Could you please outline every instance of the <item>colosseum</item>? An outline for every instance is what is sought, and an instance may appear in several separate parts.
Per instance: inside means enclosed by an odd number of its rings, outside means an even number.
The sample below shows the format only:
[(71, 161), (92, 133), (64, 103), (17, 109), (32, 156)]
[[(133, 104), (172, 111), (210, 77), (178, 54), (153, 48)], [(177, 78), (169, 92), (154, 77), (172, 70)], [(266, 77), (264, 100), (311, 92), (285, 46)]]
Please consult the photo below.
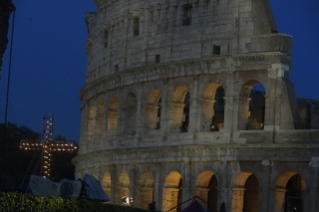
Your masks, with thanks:
[(319, 101), (296, 98), (293, 84), (289, 79), (291, 65), (292, 37), (278, 32), (269, 0), (130, 0), (93, 0), (97, 7), (97, 13), (86, 13), (85, 18), (88, 30), (88, 39), (85, 45), (87, 53), (87, 69), (85, 84), (79, 95), (82, 104), (81, 119), (80, 150), (74, 161), (77, 179), (88, 172), (100, 180), (105, 191), (110, 196), (112, 204), (120, 204), (123, 196), (135, 197), (135, 206), (146, 209), (148, 204), (155, 200), (157, 210), (177, 212), (188, 205), (177, 206), (197, 194), (202, 200), (202, 204), (210, 212), (218, 210), (225, 206), (227, 212), (319, 212)]

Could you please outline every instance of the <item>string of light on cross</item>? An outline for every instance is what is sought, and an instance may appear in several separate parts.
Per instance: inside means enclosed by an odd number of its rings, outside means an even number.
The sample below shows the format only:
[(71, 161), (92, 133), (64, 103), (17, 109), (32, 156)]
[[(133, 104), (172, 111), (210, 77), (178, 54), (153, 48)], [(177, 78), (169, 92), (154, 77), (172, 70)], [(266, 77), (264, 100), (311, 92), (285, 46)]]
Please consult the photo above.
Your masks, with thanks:
[(62, 151), (68, 152), (75, 151), (77, 148), (76, 144), (75, 146), (75, 141), (62, 141), (54, 140), (53, 137), (53, 123), (54, 119), (53, 116), (49, 118), (48, 118), (44, 116), (44, 122), (42, 138), (39, 140), (21, 140), (20, 143), (20, 149), (29, 151), (34, 150), (38, 150), (38, 149), (42, 150), (42, 176), (45, 178), (50, 178), (51, 170), (52, 155), (52, 151), (64, 152)]

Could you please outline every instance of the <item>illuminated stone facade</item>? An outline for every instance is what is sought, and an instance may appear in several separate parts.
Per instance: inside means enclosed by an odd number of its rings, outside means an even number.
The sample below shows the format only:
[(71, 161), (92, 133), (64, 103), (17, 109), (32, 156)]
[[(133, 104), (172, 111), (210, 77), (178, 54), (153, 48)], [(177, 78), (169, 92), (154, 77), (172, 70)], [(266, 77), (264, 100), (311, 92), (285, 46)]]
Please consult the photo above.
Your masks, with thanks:
[[(294, 206), (305, 212), (319, 210), (318, 202), (319, 130), (304, 130), (304, 123), (309, 121), (300, 117), (299, 111), (305, 110), (302, 105), (298, 105), (293, 86), (289, 79), (292, 42), (291, 36), (278, 33), (269, 0), (201, 0), (151, 1), (95, 0), (98, 13), (87, 13), (85, 17), (88, 28), (89, 38), (85, 46), (88, 59), (85, 85), (79, 95), (82, 102), (80, 148), (78, 157), (74, 159), (77, 178), (87, 173), (96, 175), (114, 204), (121, 204), (122, 196), (134, 196), (136, 207), (145, 208), (154, 200), (158, 210), (166, 211), (195, 195), (199, 196), (208, 204), (202, 204), (212, 212), (224, 203), (228, 212), (285, 211)], [(266, 92), (261, 94), (251, 89), (260, 82)], [(310, 120), (319, 121), (314, 111)], [(177, 207), (174, 211), (179, 211), (183, 207)]]

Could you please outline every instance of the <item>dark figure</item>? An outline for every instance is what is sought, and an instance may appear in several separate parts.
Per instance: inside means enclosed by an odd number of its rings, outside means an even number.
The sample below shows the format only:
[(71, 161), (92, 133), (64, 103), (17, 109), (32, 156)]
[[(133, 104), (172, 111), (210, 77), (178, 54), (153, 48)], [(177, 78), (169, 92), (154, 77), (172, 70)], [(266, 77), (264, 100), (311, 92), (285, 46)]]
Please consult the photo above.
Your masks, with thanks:
[(154, 200), (153, 202), (148, 205), (148, 210), (152, 211), (156, 211), (156, 205), (155, 207), (156, 204)]

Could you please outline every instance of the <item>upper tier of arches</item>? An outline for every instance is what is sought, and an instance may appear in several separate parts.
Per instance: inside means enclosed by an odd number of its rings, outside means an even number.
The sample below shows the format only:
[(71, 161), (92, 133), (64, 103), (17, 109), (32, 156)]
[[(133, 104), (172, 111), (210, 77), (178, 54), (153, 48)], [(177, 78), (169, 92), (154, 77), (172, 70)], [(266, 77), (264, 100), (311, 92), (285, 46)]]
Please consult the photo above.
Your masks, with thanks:
[(205, 0), (193, 1), (177, 1), (164, 3), (144, 1), (130, 1), (118, 0), (116, 1), (97, 1), (98, 13), (86, 13), (86, 19), (89, 37), (85, 46), (87, 53), (87, 65), (86, 84), (106, 76), (141, 67), (158, 65), (178, 61), (188, 60), (196, 58), (207, 58), (250, 53), (273, 52), (279, 51), (291, 55), (291, 37), (278, 33), (277, 28), (269, 6), (261, 9), (261, 5), (251, 0), (240, 1), (236, 0), (226, 1)]

